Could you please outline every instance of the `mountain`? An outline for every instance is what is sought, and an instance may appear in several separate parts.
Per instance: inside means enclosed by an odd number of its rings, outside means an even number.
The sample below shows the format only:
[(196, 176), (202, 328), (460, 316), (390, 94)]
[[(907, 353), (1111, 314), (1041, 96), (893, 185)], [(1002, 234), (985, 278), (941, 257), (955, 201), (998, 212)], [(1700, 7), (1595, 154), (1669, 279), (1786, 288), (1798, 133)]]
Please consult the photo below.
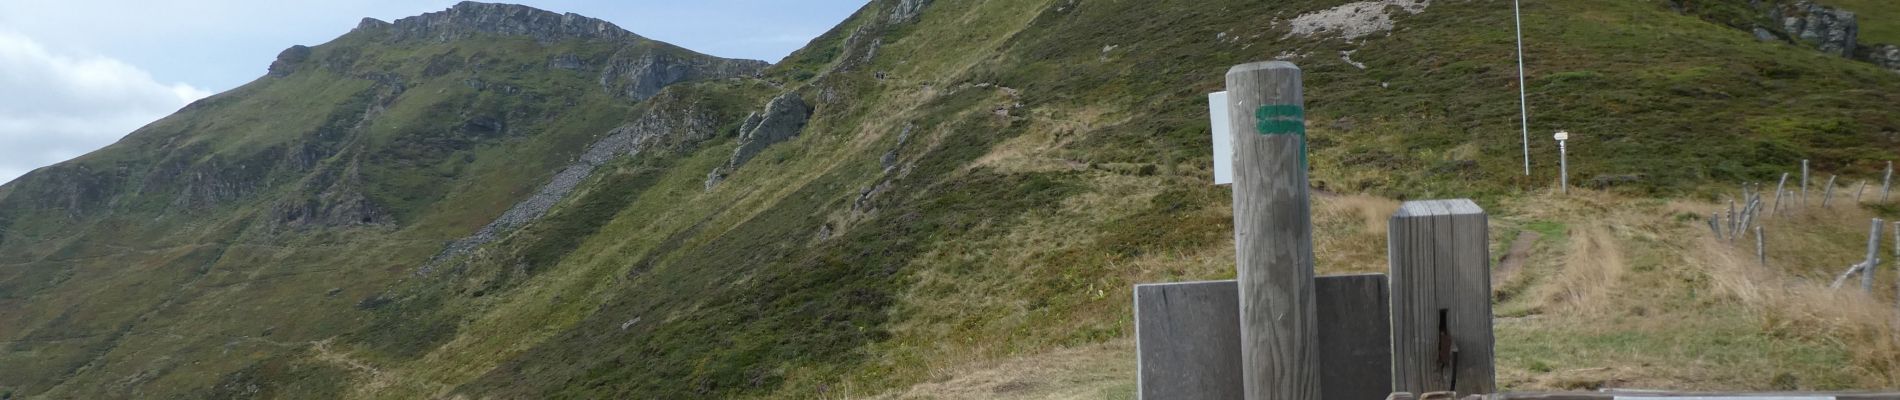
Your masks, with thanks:
[[(256, 82), (197, 102), (103, 149), (0, 187), (0, 393), (39, 398), (836, 398), (969, 392), (966, 397), (1126, 397), (1133, 391), (1129, 287), (1135, 283), (1232, 277), (1230, 193), (1211, 184), (1204, 94), (1220, 89), (1228, 66), (1263, 59), (1293, 60), (1304, 69), (1314, 182), (1321, 191), (1315, 230), (1322, 273), (1383, 270), (1382, 223), (1394, 199), (1472, 197), (1492, 211), (1499, 246), (1519, 232), (1543, 232), (1523, 279), (1500, 283), (1500, 381), (1513, 388), (1575, 388), (1632, 382), (1674, 387), (1892, 387), (1892, 359), (1849, 354), (1856, 330), (1792, 333), (1697, 253), (1693, 218), (1740, 181), (1769, 181), (1802, 159), (1850, 179), (1873, 178), (1900, 147), (1900, 75), (1866, 50), (1891, 37), (1899, 12), (1884, 6), (1802, 2), (1589, 0), (1524, 4), (1532, 131), (1572, 131), (1570, 170), (1587, 195), (1559, 198), (1533, 183), (1551, 181), (1554, 145), (1533, 134), (1535, 176), (1523, 178), (1509, 1), (1358, 1), (877, 0), (779, 63), (720, 59), (640, 37), (601, 20), (510, 5), (471, 3), (388, 23), (370, 20), (325, 45), (288, 48)], [(1607, 365), (1615, 376), (1581, 381), (1569, 365)], [(1789, 279), (1829, 274), (1818, 255)], [(1709, 366), (1701, 357), (1716, 352), (1732, 362)], [(1615, 296), (1575, 287), (1626, 287)], [(1658, 365), (1699, 365), (1694, 374)]]

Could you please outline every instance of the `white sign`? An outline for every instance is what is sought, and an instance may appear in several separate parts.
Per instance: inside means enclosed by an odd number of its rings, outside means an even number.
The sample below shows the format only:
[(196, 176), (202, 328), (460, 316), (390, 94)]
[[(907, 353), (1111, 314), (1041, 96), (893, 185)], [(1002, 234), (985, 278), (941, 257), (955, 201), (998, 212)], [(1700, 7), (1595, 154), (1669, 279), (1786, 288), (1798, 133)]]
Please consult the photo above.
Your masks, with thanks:
[(1557, 131), (1553, 136), (1555, 140), (1560, 141), (1566, 141), (1570, 135), (1565, 131)]
[(1233, 165), (1234, 152), (1232, 146), (1231, 118), (1229, 113), (1227, 92), (1223, 91), (1209, 94), (1209, 107), (1212, 137), (1214, 173), (1214, 184), (1219, 185), (1232, 184), (1234, 174)]

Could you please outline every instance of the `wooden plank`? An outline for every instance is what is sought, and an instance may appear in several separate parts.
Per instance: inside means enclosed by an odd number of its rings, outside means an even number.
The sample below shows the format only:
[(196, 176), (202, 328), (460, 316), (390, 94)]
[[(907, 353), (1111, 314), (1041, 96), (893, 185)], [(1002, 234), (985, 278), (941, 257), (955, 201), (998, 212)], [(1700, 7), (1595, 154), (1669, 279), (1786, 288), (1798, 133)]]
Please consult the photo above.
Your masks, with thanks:
[(1242, 399), (1238, 289), (1233, 280), (1223, 281), (1136, 285), (1135, 290), (1135, 308), (1138, 374), (1138, 392), (1141, 399)]
[(1320, 380), (1317, 336), (1309, 188), (1301, 70), (1290, 62), (1274, 61), (1237, 65), (1226, 74), (1235, 159), (1233, 195), (1239, 290), (1243, 377), (1247, 400), (1312, 400), (1320, 398)]
[(1390, 393), (1391, 372), (1388, 317), (1387, 280), (1384, 274), (1321, 276), (1316, 282), (1321, 363), (1322, 396), (1328, 400), (1346, 400), (1377, 399)]
[(1390, 260), (1392, 315), (1393, 387), (1395, 391), (1418, 393), (1452, 390), (1466, 394), (1489, 393), (1495, 390), (1488, 232), (1488, 219), (1481, 208), (1469, 200), (1407, 201), (1390, 221)]
[[(1235, 280), (1143, 285), (1135, 286), (1135, 307), (1139, 396), (1143, 399), (1243, 399), (1238, 290)], [(1390, 354), (1388, 346), (1386, 278), (1381, 274), (1318, 277), (1315, 281), (1323, 398), (1329, 400), (1353, 400), (1382, 397), (1391, 390), (1386, 385), (1367, 382), (1390, 382)]]

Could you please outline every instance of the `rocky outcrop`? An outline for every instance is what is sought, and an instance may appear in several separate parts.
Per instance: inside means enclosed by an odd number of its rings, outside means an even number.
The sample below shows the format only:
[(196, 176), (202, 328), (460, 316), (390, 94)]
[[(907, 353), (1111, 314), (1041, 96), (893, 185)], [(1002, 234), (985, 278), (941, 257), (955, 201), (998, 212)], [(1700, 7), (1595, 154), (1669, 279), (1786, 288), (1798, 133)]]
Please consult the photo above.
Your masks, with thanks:
[(888, 15), (888, 20), (894, 23), (907, 23), (915, 21), (925, 8), (931, 4), (932, 0), (897, 0), (893, 5), (891, 11)]
[[(684, 56), (668, 51), (643, 48), (627, 48), (617, 53), (607, 61), (601, 69), (599, 80), (601, 86), (616, 96), (637, 100), (649, 99), (665, 87), (680, 82), (754, 76), (770, 65), (762, 61), (726, 59), (694, 54)], [(575, 65), (575, 69), (584, 68), (584, 65)]]
[(632, 157), (658, 149), (678, 150), (712, 138), (716, 133), (715, 121), (702, 110), (691, 104), (679, 104), (664, 99), (659, 100), (637, 119), (610, 131), (606, 137), (590, 145), (577, 160), (565, 167), (528, 198), (519, 202), (473, 235), (452, 242), (417, 272), (427, 274), (443, 263), (470, 252), (481, 246), (495, 241), (544, 216), (591, 176), (597, 168), (621, 157)]
[(1823, 52), (1843, 57), (1851, 57), (1856, 54), (1857, 38), (1859, 29), (1855, 13), (1843, 9), (1820, 5), (1808, 0), (1800, 0), (1792, 3), (1771, 7), (1769, 17), (1781, 24), (1782, 29), (1796, 40), (1813, 46)]
[(1856, 58), (1869, 62), (1886, 69), (1900, 73), (1900, 46), (1889, 44), (1879, 44), (1870, 46), (1862, 46), (1857, 53)]
[(310, 47), (302, 45), (295, 45), (281, 52), (268, 68), (268, 75), (275, 77), (280, 77), (287, 76), (296, 71), (296, 68), (309, 58), (312, 52)]
[(812, 108), (801, 96), (794, 92), (788, 92), (777, 97), (770, 101), (764, 111), (751, 115), (743, 124), (740, 133), (740, 145), (728, 162), (710, 173), (705, 185), (710, 191), (730, 173), (746, 163), (769, 146), (795, 138), (802, 132), (813, 112)]

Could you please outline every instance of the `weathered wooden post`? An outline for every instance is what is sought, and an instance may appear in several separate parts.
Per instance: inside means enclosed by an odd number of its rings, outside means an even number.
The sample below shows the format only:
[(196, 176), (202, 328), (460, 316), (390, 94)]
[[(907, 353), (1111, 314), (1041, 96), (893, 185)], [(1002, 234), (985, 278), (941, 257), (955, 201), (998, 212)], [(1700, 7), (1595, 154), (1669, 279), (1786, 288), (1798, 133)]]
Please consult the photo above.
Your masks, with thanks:
[(1889, 160), (1887, 167), (1884, 180), (1882, 192), (1881, 202), (1883, 203), (1888, 202), (1891, 191), (1891, 185), (1894, 171), (1893, 162)]
[(1765, 251), (1765, 241), (1763, 227), (1757, 226), (1755, 230), (1756, 247), (1759, 264), (1767, 267)]
[(1441, 200), (1405, 202), (1389, 223), (1389, 245), (1392, 312), (1393, 391), (1419, 393), (1451, 390), (1464, 394), (1492, 393), (1495, 387), (1487, 217), (1483, 210), (1470, 200)]
[(1824, 199), (1822, 204), (1824, 208), (1830, 208), (1831, 197), (1838, 175), (1831, 175), (1824, 191)]
[(1730, 199), (1728, 210), (1726, 215), (1727, 219), (1726, 231), (1725, 232), (1728, 238), (1732, 241), (1736, 235), (1735, 230), (1737, 229), (1738, 217), (1735, 199)]
[(1789, 174), (1784, 172), (1777, 186), (1775, 202), (1771, 211), (1771, 216), (1779, 216), (1784, 202), (1783, 195), (1785, 191), (1785, 185), (1789, 177)]
[(1801, 178), (1800, 187), (1801, 191), (1799, 201), (1801, 206), (1806, 207), (1808, 203), (1806, 203), (1809, 193), (1809, 160), (1805, 159), (1801, 163)]
[(1865, 266), (1862, 272), (1862, 279), (1863, 291), (1870, 294), (1872, 289), (1877, 269), (1880, 262), (1878, 250), (1882, 236), (1882, 230), (1884, 223), (1883, 219), (1875, 218), (1872, 222), (1868, 244), (1868, 248), (1864, 263)]
[(1289, 62), (1271, 61), (1237, 65), (1226, 73), (1235, 160), (1233, 199), (1238, 270), (1241, 353), (1245, 399), (1253, 400), (1317, 400), (1321, 397), (1313, 263), (1301, 69)]

